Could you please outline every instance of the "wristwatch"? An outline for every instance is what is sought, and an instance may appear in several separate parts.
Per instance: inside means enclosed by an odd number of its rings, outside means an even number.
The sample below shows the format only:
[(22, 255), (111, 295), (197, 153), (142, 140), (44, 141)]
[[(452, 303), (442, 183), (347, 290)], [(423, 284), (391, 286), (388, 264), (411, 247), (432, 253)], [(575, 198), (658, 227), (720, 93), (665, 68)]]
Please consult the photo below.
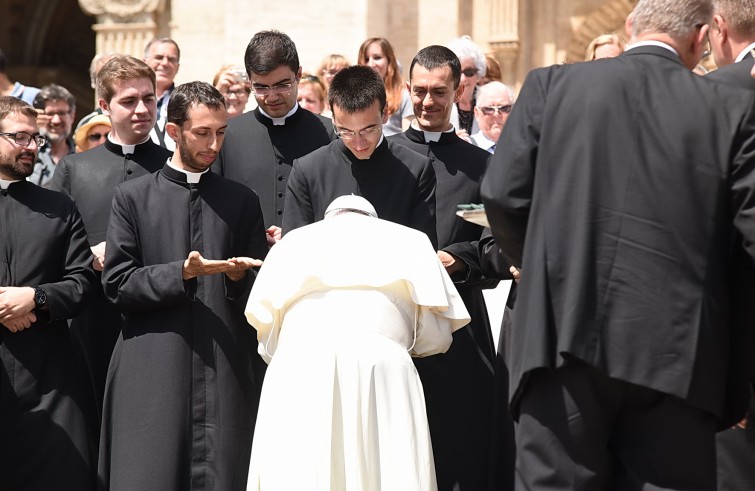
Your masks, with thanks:
[(46, 306), (47, 302), (47, 297), (46, 293), (42, 288), (38, 287), (34, 287), (34, 301), (36, 310), (42, 310)]

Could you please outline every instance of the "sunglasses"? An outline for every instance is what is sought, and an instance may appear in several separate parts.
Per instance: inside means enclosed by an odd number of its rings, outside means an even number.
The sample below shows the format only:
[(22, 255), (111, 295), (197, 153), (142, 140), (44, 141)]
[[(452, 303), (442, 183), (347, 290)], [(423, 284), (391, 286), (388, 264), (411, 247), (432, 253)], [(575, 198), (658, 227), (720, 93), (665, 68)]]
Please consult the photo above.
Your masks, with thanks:
[(93, 142), (98, 141), (103, 138), (105, 138), (109, 135), (109, 131), (105, 133), (92, 133), (87, 136), (88, 140)]
[(478, 74), (478, 70), (474, 68), (469, 68), (467, 69), (462, 70), (462, 74), (466, 76), (467, 77), (472, 77)]
[(507, 114), (511, 112), (513, 106), (509, 104), (510, 105), (496, 106), (488, 106), (480, 107), (481, 112), (485, 115), (488, 116), (495, 114), (497, 112), (501, 114)]

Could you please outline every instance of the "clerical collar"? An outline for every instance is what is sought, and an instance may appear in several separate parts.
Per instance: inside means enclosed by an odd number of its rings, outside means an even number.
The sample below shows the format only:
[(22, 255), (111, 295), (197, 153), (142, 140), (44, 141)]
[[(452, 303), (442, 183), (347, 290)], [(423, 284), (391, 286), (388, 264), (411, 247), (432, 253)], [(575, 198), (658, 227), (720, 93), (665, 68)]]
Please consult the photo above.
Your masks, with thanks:
[(755, 57), (755, 42), (753, 42), (753, 43), (749, 45), (741, 51), (737, 57), (736, 56), (735, 62), (739, 62), (743, 60), (746, 56), (752, 52), (753, 53), (753, 57)]
[(628, 51), (632, 49), (641, 47), (646, 46), (652, 46), (661, 47), (670, 51), (678, 57), (678, 52), (671, 46), (666, 43), (660, 41), (654, 40), (648, 40), (644, 41), (640, 41), (630, 45), (626, 47), (625, 51)]
[(137, 144), (132, 145), (119, 143), (114, 141), (110, 133), (108, 136), (108, 141), (117, 147), (121, 147), (123, 155), (133, 154), (135, 150), (136, 146), (143, 144), (150, 140), (150, 136), (149, 135), (141, 142)]
[(5, 190), (7, 190), (12, 183), (20, 182), (20, 180), (8, 180), (0, 179), (0, 189)]
[(285, 125), (286, 119), (292, 116), (297, 111), (299, 106), (297, 101), (294, 106), (285, 116), (277, 118), (272, 117), (267, 114), (262, 108), (263, 107), (257, 106), (261, 114), (271, 120), (272, 120), (274, 126), (281, 126)]
[(442, 132), (434, 132), (423, 130), (420, 128), (415, 119), (411, 123), (412, 128), (423, 133), (424, 137), (426, 143), (432, 142), (436, 142), (440, 141), (441, 135), (444, 133), (453, 133), (455, 130), (453, 126), (449, 129)]
[(190, 172), (184, 169), (179, 168), (172, 163), (171, 159), (168, 159), (166, 163), (172, 169), (181, 173), (185, 174), (188, 183), (193, 184), (199, 183), (203, 174), (207, 173), (210, 170), (208, 169), (202, 172)]

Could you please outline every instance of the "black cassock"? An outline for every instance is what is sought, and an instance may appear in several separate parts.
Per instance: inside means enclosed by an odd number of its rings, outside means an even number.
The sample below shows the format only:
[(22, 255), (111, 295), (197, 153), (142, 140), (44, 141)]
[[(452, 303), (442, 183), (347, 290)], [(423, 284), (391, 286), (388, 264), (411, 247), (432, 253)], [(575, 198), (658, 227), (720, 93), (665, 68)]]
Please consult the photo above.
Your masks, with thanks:
[(375, 208), (379, 217), (426, 233), (433, 244), (437, 246), (435, 218), (435, 176), (430, 159), (393, 142), (383, 139), (369, 159), (361, 160), (355, 157), (342, 141), (338, 140), (295, 161), (289, 180), (282, 228), (284, 233), (294, 229), (323, 219), (327, 207), (337, 197), (349, 194), (359, 195), (370, 201)]
[[(114, 189), (118, 184), (159, 170), (170, 156), (171, 152), (155, 144), (150, 140), (135, 146), (132, 153), (124, 155), (122, 146), (107, 140), (104, 144), (86, 152), (69, 155), (60, 160), (49, 188), (71, 196), (76, 202), (87, 230), (89, 246), (93, 246), (105, 240)], [(101, 409), (106, 375), (111, 353), (121, 325), (121, 314), (109, 305), (99, 287), (93, 293), (84, 311), (70, 322), (75, 345), (86, 363), (95, 393), (99, 413)]]
[(47, 292), (49, 311), (38, 313), (38, 320), (28, 329), (14, 333), (0, 325), (0, 488), (16, 490), (69, 489), (90, 490), (95, 488), (96, 447), (95, 431), (98, 424), (86, 376), (74, 353), (66, 319), (74, 315), (82, 308), (86, 297), (96, 285), (83, 223), (74, 203), (64, 195), (41, 188), (27, 181), (20, 181), (0, 193), (0, 286), (39, 286)]
[(483, 230), (480, 226), (465, 221), (456, 215), (457, 205), (465, 203), (480, 203), (480, 182), (485, 172), (490, 154), (458, 137), (454, 132), (442, 133), (438, 142), (425, 143), (424, 132), (411, 128), (388, 139), (432, 158), (437, 181), (436, 198), (437, 234), (440, 249), (453, 253), (468, 265), (468, 274), (463, 278), (453, 278), (472, 319), (470, 324), (454, 333), (453, 342), (447, 353), (414, 360), (424, 387), (439, 489), (443, 491), (450, 490), (473, 491), (486, 489), (491, 440), (494, 386), (494, 345), (481, 289), (495, 287), (498, 281), (485, 278), (479, 266), (477, 243)]
[(229, 120), (224, 143), (218, 158), (213, 166), (213, 170), (219, 174), (242, 183), (255, 191), (259, 197), (266, 227), (273, 225), (282, 226), (286, 188), (293, 161), (329, 143), (335, 138), (330, 119), (312, 113), (299, 107), (295, 113), (286, 119), (284, 125), (274, 125), (272, 120), (260, 113), (258, 109)]
[(249, 188), (208, 171), (198, 184), (187, 184), (185, 174), (167, 166), (160, 172), (119, 186), (115, 192), (107, 238), (107, 254), (103, 281), (106, 297), (125, 313), (124, 327), (114, 349), (107, 380), (99, 461), (99, 477), (110, 490), (136, 491), (141, 490), (198, 489), (237, 490), (245, 489), (261, 381), (254, 369), (265, 364), (256, 353), (256, 333), (245, 321), (243, 310), (255, 274), (249, 271), (244, 279), (233, 283), (223, 273), (183, 281), (182, 264), (193, 249), (209, 260), (245, 256), (263, 259), (268, 249), (258, 199)]

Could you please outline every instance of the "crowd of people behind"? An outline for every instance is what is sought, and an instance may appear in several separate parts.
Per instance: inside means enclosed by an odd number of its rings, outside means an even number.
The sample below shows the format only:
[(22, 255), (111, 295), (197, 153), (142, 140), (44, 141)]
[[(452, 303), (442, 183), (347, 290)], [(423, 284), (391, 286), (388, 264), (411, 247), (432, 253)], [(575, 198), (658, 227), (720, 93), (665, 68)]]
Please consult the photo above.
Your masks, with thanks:
[[(257, 32), (246, 47), (243, 65), (224, 64), (210, 81), (175, 84), (182, 54), (176, 41), (166, 37), (150, 40), (142, 58), (108, 52), (96, 55), (89, 68), (98, 108), (76, 121), (76, 102), (71, 92), (54, 82), (37, 89), (9, 80), (0, 50), (0, 487), (12, 490), (358, 490), (445, 491), (658, 489), (739, 491), (755, 487), (751, 387), (755, 373), (746, 351), (754, 341), (748, 295), (755, 295), (754, 228), (755, 162), (755, 2), (751, 0), (640, 0), (627, 21), (628, 42), (616, 34), (599, 35), (587, 48), (585, 62), (532, 70), (518, 95), (502, 81), (501, 66), (466, 36), (423, 48), (402, 68), (388, 39), (372, 36), (354, 50), (356, 57), (330, 53), (313, 71), (303, 72), (294, 40), (276, 29)], [(496, 347), (482, 291), (514, 279)], [(458, 217), (458, 205), (485, 202), (489, 227)], [(699, 61), (711, 52), (720, 69), (700, 78)]]

